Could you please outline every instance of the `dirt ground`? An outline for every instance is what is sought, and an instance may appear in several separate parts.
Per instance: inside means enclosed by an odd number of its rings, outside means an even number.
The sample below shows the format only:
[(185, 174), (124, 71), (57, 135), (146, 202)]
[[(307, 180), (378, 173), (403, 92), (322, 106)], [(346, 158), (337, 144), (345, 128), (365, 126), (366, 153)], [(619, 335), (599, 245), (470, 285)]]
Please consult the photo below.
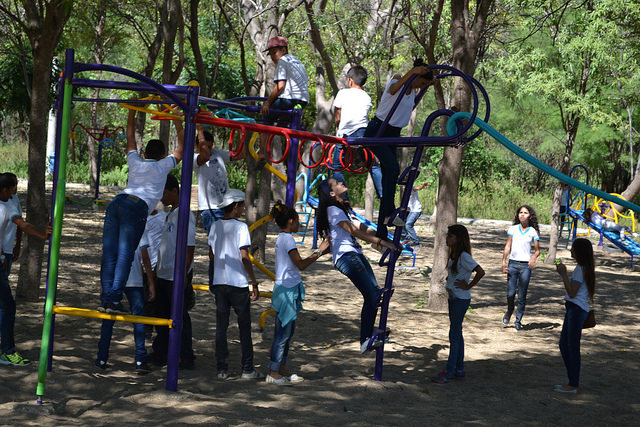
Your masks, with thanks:
[[(562, 285), (553, 266), (541, 265), (533, 271), (522, 333), (501, 324), (505, 305), (506, 277), (499, 271), (507, 224), (476, 223), (469, 226), (475, 258), (488, 273), (472, 292), (472, 304), (464, 322), (467, 379), (439, 386), (428, 379), (443, 368), (448, 354), (448, 314), (425, 310), (434, 240), (423, 218), (417, 225), (423, 246), (416, 259), (418, 269), (400, 268), (390, 309), (391, 342), (385, 346), (384, 381), (373, 381), (375, 353), (360, 354), (358, 345), (361, 296), (352, 284), (331, 265), (330, 256), (325, 256), (303, 273), (308, 298), (298, 319), (290, 356), (290, 369), (305, 378), (305, 382), (287, 388), (240, 378), (240, 354), (234, 314), (229, 332), (231, 377), (224, 382), (216, 378), (214, 351), (215, 316), (212, 296), (201, 291), (192, 313), (196, 370), (180, 371), (178, 393), (165, 392), (166, 368), (157, 368), (147, 376), (136, 376), (133, 363), (134, 344), (130, 324), (116, 324), (111, 350), (110, 367), (105, 373), (94, 367), (100, 324), (97, 320), (60, 316), (56, 320), (53, 371), (48, 374), (44, 406), (36, 407), (37, 362), (25, 367), (0, 366), (0, 425), (138, 425), (142, 424), (269, 425), (448, 425), (452, 424), (533, 425), (639, 425), (640, 397), (638, 352), (640, 337), (640, 273), (630, 268), (628, 255), (604, 250), (597, 250), (597, 328), (585, 331), (582, 340), (581, 394), (564, 396), (553, 392), (554, 385), (567, 382), (557, 344), (564, 314)], [(66, 203), (57, 304), (94, 309), (99, 301), (99, 267), (103, 210)], [(15, 335), (19, 351), (34, 361), (38, 359), (42, 329), (42, 304), (19, 301)], [(269, 307), (269, 300), (263, 299), (252, 305), (256, 367), (266, 373), (274, 318), (269, 315), (264, 333), (258, 331), (259, 314)], [(207, 265), (205, 233), (198, 229), (194, 283), (205, 283)], [(375, 265), (380, 256), (368, 246), (364, 250), (382, 284), (385, 271)], [(571, 272), (574, 265), (566, 249), (559, 253)], [(548, 232), (542, 231), (541, 248), (548, 248)], [(273, 243), (266, 264), (273, 268)], [(263, 276), (262, 290), (270, 290), (271, 283)], [(300, 254), (310, 254), (310, 237)], [(271, 227), (270, 242), (275, 240), (276, 230)], [(77, 202), (85, 193), (76, 192)], [(401, 264), (411, 264), (408, 257)], [(18, 280), (13, 272), (11, 282)]]

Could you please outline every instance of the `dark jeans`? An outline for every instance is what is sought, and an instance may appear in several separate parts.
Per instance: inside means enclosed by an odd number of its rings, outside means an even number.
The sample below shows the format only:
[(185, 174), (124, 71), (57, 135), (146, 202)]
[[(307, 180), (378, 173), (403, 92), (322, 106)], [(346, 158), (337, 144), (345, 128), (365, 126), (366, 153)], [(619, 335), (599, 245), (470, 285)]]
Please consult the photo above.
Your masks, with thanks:
[(566, 300), (565, 304), (566, 310), (562, 329), (559, 344), (560, 351), (566, 368), (570, 386), (575, 387), (579, 387), (579, 380), (581, 359), (580, 352), (580, 346), (582, 327), (584, 322), (588, 316), (588, 312), (582, 309), (577, 305)]
[(379, 290), (375, 276), (371, 267), (364, 255), (354, 252), (347, 252), (336, 261), (335, 266), (339, 271), (350, 279), (363, 296), (364, 300), (361, 312), (361, 325), (360, 342), (362, 343), (372, 335), (377, 314), (377, 307), (376, 300)]
[[(109, 359), (109, 349), (112, 336), (113, 328), (115, 321), (103, 319), (102, 323), (100, 339), (98, 345), (98, 359), (105, 362)], [(132, 315), (144, 315), (144, 287), (127, 287), (124, 291), (130, 306)], [(135, 361), (143, 363), (147, 362), (147, 352), (145, 346), (145, 324), (134, 323), (133, 328), (135, 344)]]
[(11, 273), (11, 270), (13, 258), (13, 252), (9, 252), (11, 253), (4, 253), (6, 268), (6, 272), (8, 277)]
[[(397, 158), (395, 145), (382, 145), (378, 146), (371, 146), (371, 150), (377, 158), (380, 166), (382, 186), (382, 194), (378, 216), (377, 237), (387, 239), (388, 232), (386, 222), (387, 218), (395, 211), (395, 195), (397, 183), (399, 175), (399, 166)], [(383, 122), (375, 117), (369, 123), (364, 137), (375, 137)], [(388, 125), (381, 136), (383, 138), (399, 137), (402, 129)]]
[(408, 240), (415, 245), (419, 245), (419, 239), (415, 230), (414, 226), (416, 222), (422, 213), (422, 210), (417, 212), (409, 212), (407, 217), (405, 226), (402, 232), (402, 238)]
[(447, 373), (453, 375), (457, 371), (464, 371), (464, 342), (462, 330), (462, 325), (465, 315), (470, 304), (470, 299), (464, 299), (454, 298), (448, 300), (449, 315), (450, 323), (449, 337), (450, 345), (450, 351), (446, 369)]
[(288, 354), (292, 336), (293, 336), (295, 329), (295, 321), (293, 320), (283, 326), (276, 312), (275, 323), (274, 338), (271, 350), (270, 358), (269, 369), (273, 371), (278, 371), (281, 365), (285, 366), (287, 363)]
[(0, 350), (5, 353), (12, 354), (15, 350), (14, 330), (16, 310), (16, 304), (12, 294), (8, 278), (8, 273), (0, 265)]
[[(206, 209), (201, 212), (202, 223), (208, 238), (212, 224), (218, 220), (224, 218), (224, 210), (220, 209)], [(213, 283), (214, 267), (214, 261), (209, 258), (209, 265), (208, 269), (209, 277), (209, 286), (211, 287)]]
[[(191, 319), (188, 310), (189, 302), (192, 292), (192, 280), (193, 272), (190, 272), (187, 276), (184, 293), (183, 308), (180, 356), (181, 360), (194, 360), (194, 355), (192, 341), (192, 328)], [(171, 316), (171, 310), (173, 286), (173, 281), (158, 278), (156, 282), (155, 317), (168, 318)], [(156, 336), (152, 345), (155, 360), (163, 362), (167, 360), (169, 340), (169, 330), (168, 326), (156, 326)]]
[(507, 314), (510, 316), (513, 312), (514, 308), (513, 303), (516, 291), (518, 295), (518, 302), (515, 322), (521, 322), (525, 310), (527, 293), (531, 274), (531, 270), (529, 267), (528, 262), (525, 262), (510, 260), (508, 264), (508, 290), (507, 295), (508, 303)]
[[(308, 104), (306, 101), (280, 98), (277, 98), (270, 106), (271, 109), (276, 109), (285, 111), (288, 110), (292, 110), (296, 105), (300, 105), (303, 109)], [(290, 116), (282, 114), (282, 116), (278, 113), (271, 113), (265, 118), (266, 124), (276, 124), (277, 121), (279, 125), (290, 121)]]
[(227, 285), (213, 285), (216, 308), (216, 346), (215, 353), (217, 364), (217, 372), (228, 371), (228, 367), (227, 358), (229, 354), (227, 339), (227, 331), (229, 323), (231, 308), (233, 308), (237, 316), (241, 347), (241, 363), (243, 372), (251, 372), (254, 370), (253, 357), (253, 348), (251, 332), (250, 296), (248, 287), (241, 288)]
[(101, 267), (101, 277), (102, 291), (101, 298), (102, 302), (120, 302), (128, 279), (135, 252), (138, 246), (145, 228), (148, 212), (147, 203), (134, 195), (118, 194), (107, 207), (104, 223), (103, 236), (103, 251)]

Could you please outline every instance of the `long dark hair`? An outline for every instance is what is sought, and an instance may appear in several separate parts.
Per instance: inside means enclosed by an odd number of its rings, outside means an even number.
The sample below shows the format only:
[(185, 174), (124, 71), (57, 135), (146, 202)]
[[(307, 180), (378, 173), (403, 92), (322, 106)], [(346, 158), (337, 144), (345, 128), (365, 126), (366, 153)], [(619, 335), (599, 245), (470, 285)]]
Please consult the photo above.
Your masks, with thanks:
[(316, 214), (316, 218), (317, 230), (321, 238), (326, 238), (329, 234), (329, 228), (328, 215), (327, 211), (330, 206), (335, 206), (341, 209), (348, 215), (348, 205), (339, 201), (333, 196), (330, 195), (331, 189), (327, 180), (321, 182), (318, 188), (318, 193), (319, 205)]
[(471, 255), (472, 250), (469, 236), (468, 231), (464, 225), (459, 224), (455, 224), (448, 227), (448, 233), (450, 233), (456, 237), (456, 242), (453, 247), (449, 247), (449, 258), (453, 260), (452, 264), (451, 269), (454, 273), (457, 273), (457, 264), (462, 252), (466, 252)]
[(588, 239), (582, 238), (576, 238), (573, 243), (572, 248), (577, 264), (582, 267), (583, 274), (587, 287), (590, 299), (592, 300), (595, 292), (595, 263), (592, 243)]
[(519, 216), (519, 212), (522, 208), (526, 208), (530, 214), (529, 225), (533, 228), (540, 234), (539, 226), (537, 216), (534, 209), (530, 206), (526, 205), (522, 205), (516, 210), (515, 217), (513, 223), (513, 225), (520, 224)]

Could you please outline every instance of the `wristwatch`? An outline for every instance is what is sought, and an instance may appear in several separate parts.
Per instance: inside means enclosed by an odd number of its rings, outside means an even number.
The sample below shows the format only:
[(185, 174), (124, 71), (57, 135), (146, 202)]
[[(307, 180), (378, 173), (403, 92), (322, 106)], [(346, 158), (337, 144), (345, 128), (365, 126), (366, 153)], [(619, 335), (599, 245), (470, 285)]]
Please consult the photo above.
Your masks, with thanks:
[(317, 255), (318, 259), (322, 254), (322, 251), (321, 251), (318, 249), (315, 250), (311, 253)]

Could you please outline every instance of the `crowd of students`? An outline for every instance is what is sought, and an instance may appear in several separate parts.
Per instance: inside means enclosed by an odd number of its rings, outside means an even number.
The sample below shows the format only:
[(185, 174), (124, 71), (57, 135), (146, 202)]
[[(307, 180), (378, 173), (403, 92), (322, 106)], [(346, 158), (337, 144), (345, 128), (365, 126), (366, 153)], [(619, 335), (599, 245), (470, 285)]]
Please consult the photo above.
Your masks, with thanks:
[[(129, 113), (127, 128), (127, 162), (129, 167), (127, 187), (110, 202), (104, 220), (100, 311), (170, 318), (178, 226), (179, 182), (170, 173), (182, 159), (184, 134), (180, 120), (174, 120), (178, 138), (178, 148), (168, 157), (162, 140), (149, 140), (142, 156), (138, 153), (135, 138), (135, 111)], [(335, 268), (351, 280), (363, 297), (360, 328), (361, 352), (374, 348), (373, 333), (381, 290), (357, 239), (371, 243), (381, 250), (400, 250), (387, 236), (387, 226), (395, 209), (394, 200), (399, 170), (393, 144), (373, 147), (381, 166), (373, 176), (381, 201), (377, 231), (366, 230), (352, 221), (344, 177), (339, 171), (320, 185), (317, 224), (322, 243), (308, 258), (301, 258), (292, 235), (299, 229), (297, 210), (278, 201), (270, 212), (281, 231), (276, 242), (275, 282), (271, 303), (277, 314), (266, 382), (286, 386), (304, 380), (287, 369), (287, 362), (296, 319), (306, 295), (301, 273), (325, 253), (331, 252)], [(194, 171), (198, 179), (198, 204), (209, 245), (209, 287), (215, 298), (216, 316), (215, 354), (218, 379), (229, 378), (227, 332), (232, 308), (236, 314), (240, 337), (242, 378), (257, 379), (266, 377), (254, 367), (250, 304), (261, 295), (249, 255), (251, 240), (247, 224), (243, 222), (245, 193), (229, 188), (225, 163), (232, 161), (229, 152), (214, 147), (213, 136), (197, 124), (197, 151), (194, 155)], [(372, 101), (363, 89), (367, 76), (365, 68), (356, 65), (347, 73), (348, 88), (340, 91), (335, 99), (337, 134), (344, 137), (397, 137), (409, 121), (418, 93), (436, 81), (428, 66), (418, 60), (406, 75), (394, 75), (387, 84), (372, 120), (368, 119)], [(22, 232), (46, 239), (52, 230), (40, 231), (22, 219), (15, 174), (5, 173), (0, 176), (0, 324), (2, 332), (0, 364), (25, 365), (30, 362), (16, 351), (13, 333), (15, 306), (8, 281), (12, 260), (19, 256)], [(471, 290), (484, 275), (484, 269), (472, 258), (470, 238), (464, 225), (450, 225), (446, 238), (449, 251), (447, 289), (449, 293), (450, 354), (445, 368), (432, 381), (444, 383), (465, 378), (462, 324), (471, 300)], [(557, 266), (566, 290), (567, 309), (560, 345), (570, 384), (556, 387), (556, 392), (575, 393), (578, 388), (581, 328), (590, 307), (596, 283), (590, 241), (578, 238), (571, 251), (578, 265), (570, 279), (564, 266)], [(502, 271), (508, 275), (507, 306), (502, 322), (509, 325), (518, 295), (515, 329), (521, 331), (529, 280), (539, 254), (539, 229), (534, 209), (524, 204), (518, 209), (504, 249)], [(309, 100), (307, 76), (296, 57), (288, 53), (288, 41), (281, 36), (270, 39), (266, 50), (276, 64), (275, 87), (261, 110), (271, 121), (279, 118), (270, 111), (271, 107), (282, 110), (305, 106)], [(180, 368), (195, 368), (190, 311), (194, 304), (192, 281), (196, 231), (195, 215), (189, 212)], [(169, 327), (157, 326), (150, 357), (146, 353), (145, 338), (150, 331), (142, 324), (133, 324), (136, 372), (143, 375), (151, 371), (150, 362), (161, 366), (167, 362)], [(107, 369), (114, 321), (103, 319), (95, 364), (100, 369)], [(422, 209), (416, 193), (427, 184), (411, 188), (413, 201), (404, 239), (417, 248), (420, 242), (413, 226)], [(334, 151), (333, 165), (342, 160), (339, 148)], [(397, 98), (401, 99), (395, 115), (388, 115)], [(266, 162), (265, 147), (262, 143), (259, 162)], [(124, 295), (130, 303), (128, 312), (121, 302)], [(405, 90), (401, 90), (412, 76), (412, 84)], [(156, 208), (159, 201), (169, 212)], [(389, 125), (380, 131), (385, 119)], [(403, 227), (402, 220), (392, 224)]]

